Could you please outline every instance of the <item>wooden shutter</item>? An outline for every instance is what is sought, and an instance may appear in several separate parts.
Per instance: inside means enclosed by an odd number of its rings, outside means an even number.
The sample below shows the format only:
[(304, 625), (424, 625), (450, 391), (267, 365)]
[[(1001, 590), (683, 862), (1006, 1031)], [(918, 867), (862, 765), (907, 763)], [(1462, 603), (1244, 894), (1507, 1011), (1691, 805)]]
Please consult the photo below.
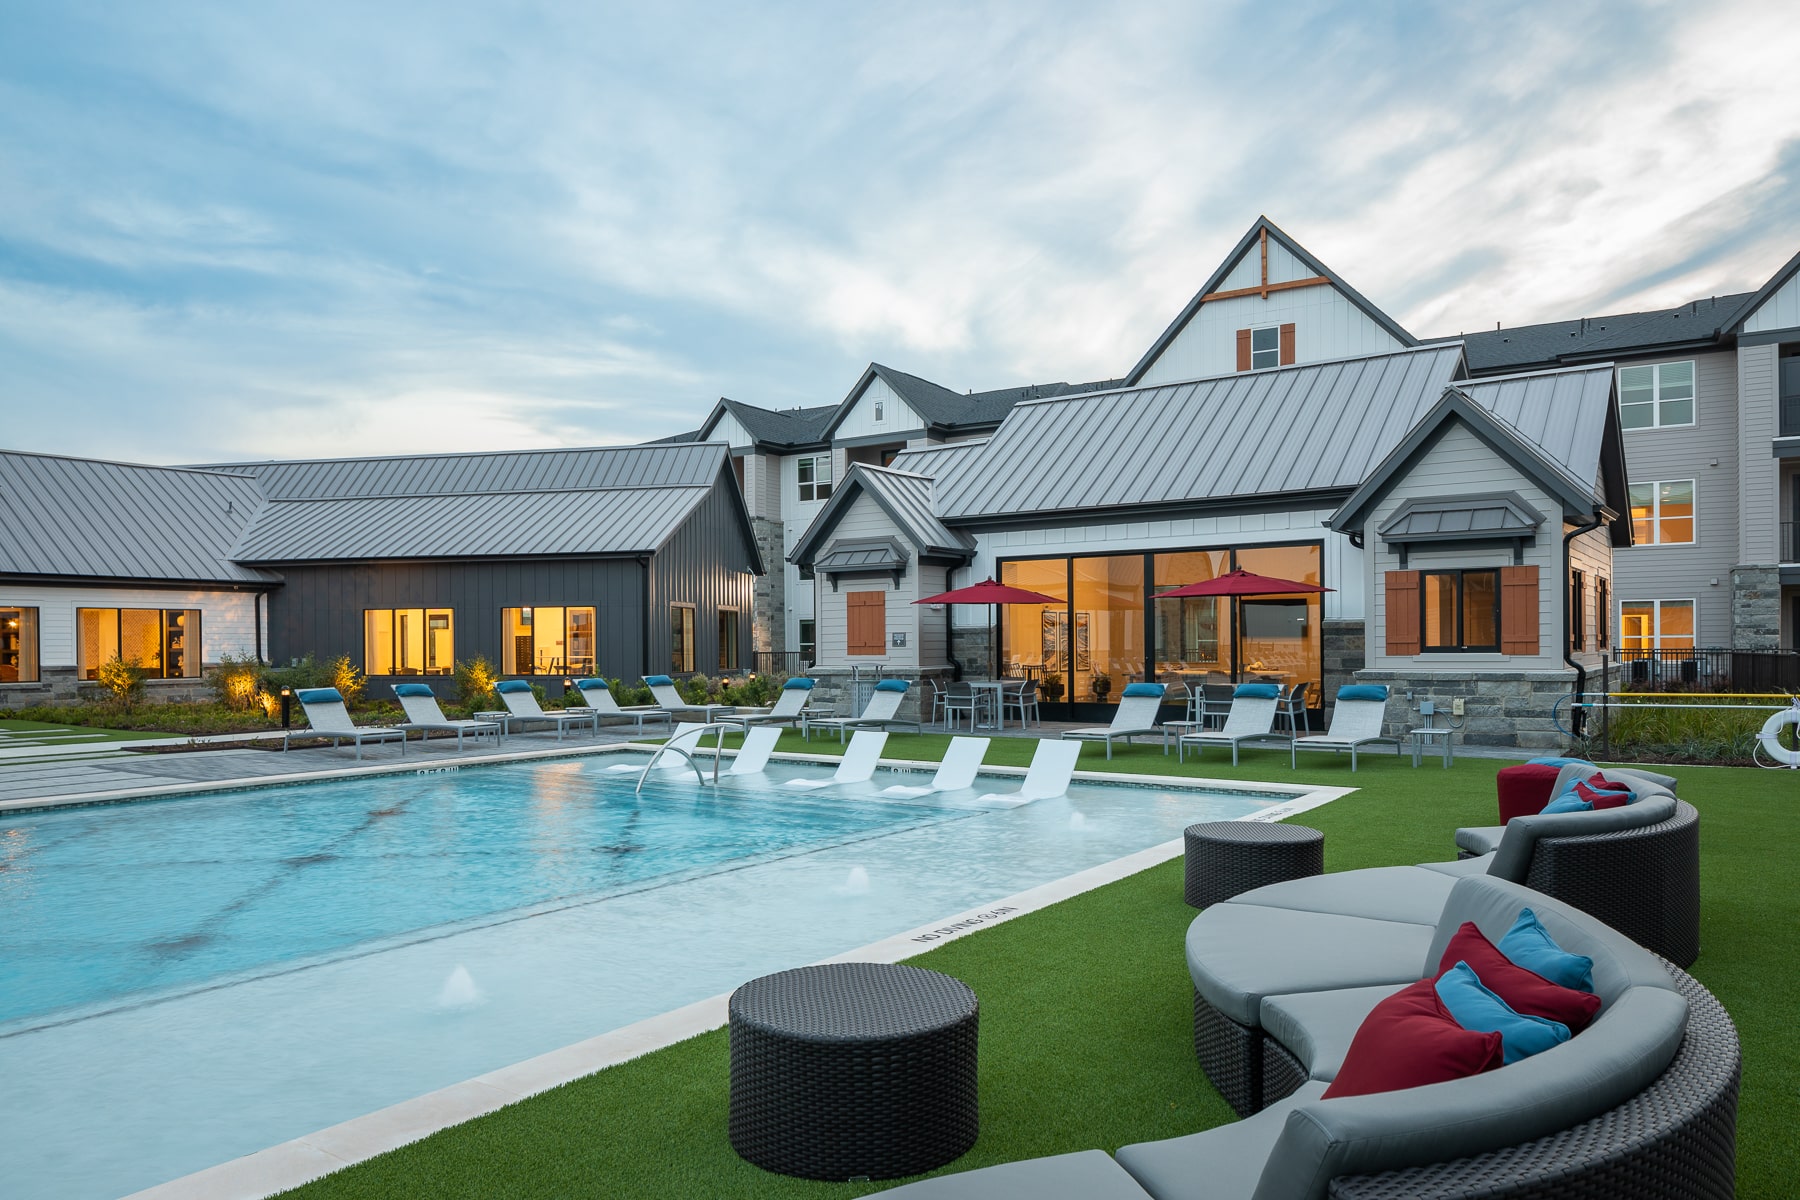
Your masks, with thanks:
[(1385, 573), (1386, 654), (1400, 656), (1411, 656), (1421, 653), (1421, 574), (1416, 571), (1390, 571)]
[(1539, 569), (1536, 565), (1503, 567), (1500, 571), (1501, 593), (1501, 650), (1503, 654), (1533, 656), (1540, 652), (1539, 633)]
[(1295, 326), (1292, 322), (1279, 326), (1279, 361), (1282, 366), (1295, 363)]
[(1236, 371), (1249, 371), (1252, 366), (1252, 351), (1251, 330), (1247, 328), (1236, 331)]
[(884, 655), (886, 638), (885, 621), (886, 592), (881, 591), (846, 592), (847, 642), (847, 653), (851, 655)]

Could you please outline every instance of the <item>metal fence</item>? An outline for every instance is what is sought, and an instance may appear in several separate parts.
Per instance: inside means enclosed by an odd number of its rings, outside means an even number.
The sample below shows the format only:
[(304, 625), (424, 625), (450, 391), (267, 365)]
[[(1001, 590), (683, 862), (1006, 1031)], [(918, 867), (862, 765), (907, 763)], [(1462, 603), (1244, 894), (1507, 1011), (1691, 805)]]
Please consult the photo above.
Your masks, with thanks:
[(790, 676), (803, 674), (813, 666), (813, 657), (810, 653), (798, 651), (776, 652), (758, 651), (753, 654), (754, 672), (759, 675), (777, 675)]
[(1800, 691), (1800, 650), (1744, 650), (1713, 648), (1688, 649), (1622, 650), (1606, 668), (1615, 688), (1622, 690), (1685, 692), (1763, 692), (1775, 690)]

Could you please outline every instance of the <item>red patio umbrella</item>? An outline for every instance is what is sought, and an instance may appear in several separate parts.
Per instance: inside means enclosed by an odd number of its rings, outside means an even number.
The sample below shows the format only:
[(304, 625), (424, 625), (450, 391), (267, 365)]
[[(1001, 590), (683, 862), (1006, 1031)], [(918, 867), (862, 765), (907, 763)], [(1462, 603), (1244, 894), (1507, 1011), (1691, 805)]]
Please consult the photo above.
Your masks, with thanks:
[(1251, 597), (1301, 593), (1323, 593), (1334, 589), (1311, 583), (1265, 576), (1238, 569), (1209, 580), (1201, 581), (1156, 594), (1156, 599), (1213, 596)]
[[(1060, 605), (1066, 603), (1063, 599), (1028, 590), (1001, 584), (991, 577), (978, 583), (916, 600), (914, 604), (980, 604), (994, 606), (1002, 604), (1045, 604)], [(995, 614), (990, 612), (990, 642), (993, 653), (993, 673), (995, 678), (999, 678), (999, 650), (993, 634)]]

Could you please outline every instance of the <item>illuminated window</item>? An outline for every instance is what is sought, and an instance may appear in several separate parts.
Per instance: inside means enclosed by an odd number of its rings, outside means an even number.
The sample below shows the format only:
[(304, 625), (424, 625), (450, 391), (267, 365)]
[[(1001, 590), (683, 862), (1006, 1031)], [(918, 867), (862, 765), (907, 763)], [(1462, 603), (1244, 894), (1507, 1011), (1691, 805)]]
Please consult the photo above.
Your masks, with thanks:
[(502, 673), (509, 675), (593, 674), (596, 669), (596, 610), (592, 607), (537, 607), (503, 608)]
[(1695, 480), (1682, 480), (1630, 484), (1629, 497), (1633, 526), (1633, 538), (1636, 545), (1694, 544), (1695, 540)]
[(721, 672), (738, 670), (741, 666), (740, 653), (740, 615), (737, 609), (723, 608), (718, 611), (718, 668)]
[(1659, 650), (1687, 650), (1695, 647), (1695, 604), (1693, 600), (1647, 600), (1621, 602), (1620, 649), (1625, 652)]
[(441, 608), (418, 608), (387, 610), (365, 610), (365, 674), (372, 676), (415, 675), (449, 675), (454, 667), (454, 618), (452, 610)]
[(1464, 651), (1495, 652), (1499, 651), (1500, 595), (1498, 570), (1479, 570), (1426, 571), (1422, 573), (1421, 615), (1423, 630), (1422, 648), (1428, 652)]
[(1619, 407), (1621, 426), (1627, 430), (1695, 424), (1695, 365), (1693, 361), (1619, 368)]
[(39, 681), (38, 609), (34, 607), (0, 607), (0, 683)]
[(195, 678), (201, 675), (200, 610), (122, 609), (78, 609), (77, 613), (78, 669), (81, 678), (94, 680), (100, 665), (116, 658), (144, 669), (151, 678)]
[(830, 454), (800, 457), (797, 461), (799, 488), (799, 500), (804, 501), (823, 501), (830, 497), (832, 490), (832, 464)]
[(691, 605), (673, 605), (671, 610), (672, 652), (671, 666), (674, 673), (692, 674), (696, 669), (695, 630), (695, 608)]

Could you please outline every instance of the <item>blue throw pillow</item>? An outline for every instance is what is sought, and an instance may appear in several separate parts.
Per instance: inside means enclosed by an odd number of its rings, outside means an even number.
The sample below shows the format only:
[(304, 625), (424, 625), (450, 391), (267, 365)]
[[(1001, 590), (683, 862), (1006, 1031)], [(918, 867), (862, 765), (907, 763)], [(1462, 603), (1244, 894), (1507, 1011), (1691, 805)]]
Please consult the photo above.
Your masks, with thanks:
[(655, 675), (644, 677), (644, 683), (648, 686), (655, 687), (668, 685), (672, 685), (672, 678), (666, 675)]
[(907, 680), (895, 679), (881, 679), (875, 685), (874, 691), (903, 692), (908, 690), (909, 684)]
[(1500, 997), (1487, 988), (1467, 963), (1460, 961), (1436, 981), (1437, 994), (1452, 1018), (1465, 1030), (1483, 1033), (1499, 1032), (1503, 1043), (1503, 1063), (1510, 1064), (1569, 1040), (1571, 1032), (1567, 1025), (1545, 1018), (1517, 1012)]
[(1593, 805), (1571, 790), (1559, 795), (1541, 810), (1542, 814), (1592, 811)]
[(1159, 683), (1139, 682), (1127, 685), (1122, 694), (1124, 697), (1155, 696), (1159, 697), (1163, 695), (1167, 686)]
[(314, 703), (321, 704), (334, 702), (343, 703), (343, 698), (336, 688), (330, 687), (299, 690), (294, 693), (303, 704)]
[(1562, 986), (1588, 992), (1594, 992), (1591, 958), (1563, 950), (1554, 940), (1530, 908), (1524, 908), (1509, 931), (1497, 942), (1497, 948), (1513, 963)]
[(1236, 685), (1233, 698), (1278, 699), (1281, 693), (1280, 685), (1272, 683), (1250, 683)]
[(1338, 701), (1352, 700), (1385, 701), (1389, 698), (1389, 690), (1386, 685), (1374, 684), (1359, 684), (1340, 687), (1335, 695)]

